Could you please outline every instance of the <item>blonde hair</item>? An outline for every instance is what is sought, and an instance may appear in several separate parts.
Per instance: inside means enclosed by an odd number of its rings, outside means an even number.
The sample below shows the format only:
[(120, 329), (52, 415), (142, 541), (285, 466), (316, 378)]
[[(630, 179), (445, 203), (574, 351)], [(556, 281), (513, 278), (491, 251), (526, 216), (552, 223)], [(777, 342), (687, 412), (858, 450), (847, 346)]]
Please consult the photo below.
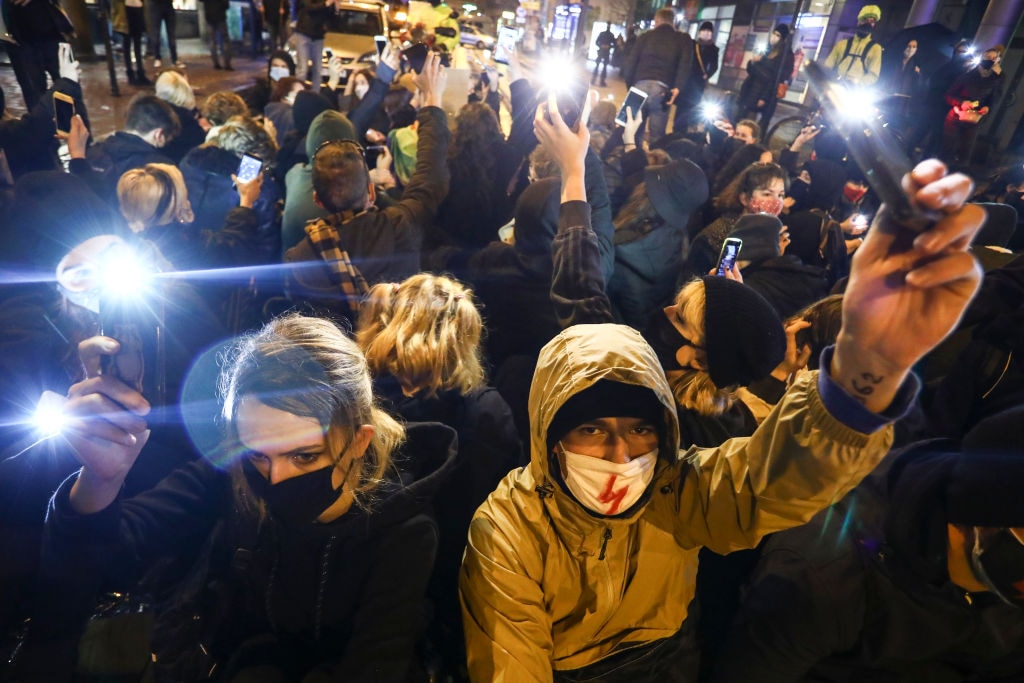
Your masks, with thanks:
[(168, 164), (150, 163), (141, 168), (131, 169), (123, 174), (117, 183), (117, 195), (121, 212), (133, 232), (140, 232), (151, 227), (165, 225), (172, 222), (189, 223), (194, 220), (194, 215), (189, 201), (185, 182), (180, 170), (176, 166)]
[[(675, 399), (680, 406), (705, 416), (719, 416), (730, 408), (735, 400), (734, 391), (719, 388), (715, 385), (706, 371), (689, 368), (668, 373), (668, 380)], [(690, 340), (694, 345), (702, 347), (706, 346), (705, 318), (706, 294), (703, 281), (695, 279), (684, 286), (676, 296), (674, 304), (678, 309), (678, 315), (698, 337)]]
[(463, 394), (482, 386), (485, 380), (480, 348), (483, 324), (481, 316), (473, 301), (472, 292), (456, 281), (447, 277), (420, 272), (398, 285), (386, 283), (374, 286), (360, 312), (355, 339), (366, 355), (371, 372), (377, 375), (386, 373), (394, 376), (408, 394), (426, 393), (432, 397), (441, 391), (456, 390)]
[(194, 93), (186, 77), (174, 70), (168, 70), (159, 75), (155, 84), (155, 93), (158, 98), (176, 106), (188, 109), (195, 109)]
[[(222, 371), (219, 382), (223, 418), (227, 427), (226, 457), (236, 456), (239, 438), (234, 423), (242, 398), (251, 397), (266, 405), (295, 415), (317, 419), (325, 431), (326, 446), (333, 460), (338, 463), (361, 425), (373, 426), (374, 433), (363, 457), (352, 464), (361, 468), (354, 492), (356, 504), (367, 510), (372, 507), (374, 491), (383, 484), (394, 453), (405, 438), (405, 429), (377, 405), (366, 360), (355, 343), (331, 322), (323, 319), (292, 314), (271, 321), (260, 332), (240, 340)], [(231, 471), (235, 490), (242, 495), (242, 500), (252, 502), (254, 498), (242, 472), (239, 458), (233, 457)]]

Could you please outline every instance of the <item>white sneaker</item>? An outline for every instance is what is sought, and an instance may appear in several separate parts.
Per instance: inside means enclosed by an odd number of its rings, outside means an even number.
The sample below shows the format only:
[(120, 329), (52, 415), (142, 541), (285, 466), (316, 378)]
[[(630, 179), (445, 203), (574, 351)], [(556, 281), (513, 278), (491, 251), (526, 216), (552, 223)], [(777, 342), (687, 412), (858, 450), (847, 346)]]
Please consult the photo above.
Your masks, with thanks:
[(153, 67), (156, 68), (161, 68), (162, 66), (162, 61), (159, 59), (155, 59), (153, 63)]
[(183, 69), (187, 68), (187, 66), (184, 62), (180, 61), (176, 63), (175, 62), (175, 67), (179, 69)]

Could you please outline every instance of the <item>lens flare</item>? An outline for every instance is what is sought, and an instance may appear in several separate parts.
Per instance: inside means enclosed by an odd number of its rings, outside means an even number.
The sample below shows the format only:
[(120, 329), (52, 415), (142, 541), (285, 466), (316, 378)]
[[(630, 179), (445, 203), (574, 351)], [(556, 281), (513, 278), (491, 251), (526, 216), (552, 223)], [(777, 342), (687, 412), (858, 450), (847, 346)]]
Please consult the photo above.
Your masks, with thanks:
[(723, 109), (721, 105), (715, 102), (703, 101), (700, 106), (702, 118), (708, 121), (712, 121), (721, 120), (723, 117)]
[(60, 396), (47, 392), (41, 398), (32, 416), (32, 422), (37, 432), (41, 438), (50, 438), (60, 435), (67, 424), (67, 417), (63, 409), (63, 401)]

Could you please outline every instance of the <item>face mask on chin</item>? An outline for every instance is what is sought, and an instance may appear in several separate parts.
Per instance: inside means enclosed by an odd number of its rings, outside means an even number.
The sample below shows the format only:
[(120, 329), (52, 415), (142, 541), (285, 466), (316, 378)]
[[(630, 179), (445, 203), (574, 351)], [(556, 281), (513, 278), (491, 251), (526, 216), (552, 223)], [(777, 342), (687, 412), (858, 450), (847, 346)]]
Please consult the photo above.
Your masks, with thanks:
[(653, 479), (658, 449), (633, 458), (626, 464), (613, 463), (600, 458), (574, 453), (559, 444), (565, 457), (565, 482), (571, 493), (581, 505), (600, 515), (613, 516), (629, 510), (641, 497)]

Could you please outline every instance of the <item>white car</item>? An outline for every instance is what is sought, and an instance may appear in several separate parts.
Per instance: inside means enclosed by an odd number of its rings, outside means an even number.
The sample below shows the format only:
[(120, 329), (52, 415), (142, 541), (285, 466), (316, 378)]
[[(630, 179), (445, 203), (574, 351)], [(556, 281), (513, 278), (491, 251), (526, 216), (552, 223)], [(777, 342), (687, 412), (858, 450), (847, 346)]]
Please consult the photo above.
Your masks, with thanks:
[(485, 34), (474, 26), (470, 24), (460, 24), (460, 44), (481, 49), (493, 50), (496, 41), (495, 37)]
[(327, 79), (327, 64), (329, 55), (340, 57), (343, 65), (342, 82), (346, 82), (348, 77), (354, 72), (364, 68), (371, 68), (375, 65), (377, 52), (373, 36), (389, 34), (387, 7), (384, 3), (370, 0), (348, 2), (343, 0), (336, 4), (326, 23), (323, 51), (323, 77)]

